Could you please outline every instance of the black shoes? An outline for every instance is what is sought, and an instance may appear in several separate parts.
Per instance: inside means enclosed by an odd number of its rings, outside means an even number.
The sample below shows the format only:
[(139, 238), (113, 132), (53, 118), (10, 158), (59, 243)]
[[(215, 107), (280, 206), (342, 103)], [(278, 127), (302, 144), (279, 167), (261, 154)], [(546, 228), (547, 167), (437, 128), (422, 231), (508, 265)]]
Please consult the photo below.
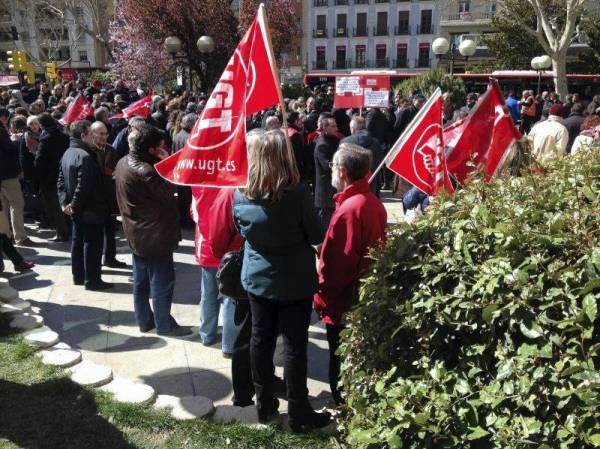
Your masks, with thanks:
[(58, 236), (58, 235), (56, 236), (47, 240), (50, 242), (55, 242), (53, 243), (60, 242), (67, 242), (68, 240), (68, 238), (63, 236)]
[(307, 433), (327, 426), (331, 421), (331, 415), (327, 412), (318, 413), (311, 409), (310, 411), (303, 416), (302, 419), (295, 419), (290, 416), (288, 423), (291, 430), (295, 433)]
[(274, 399), (269, 407), (265, 407), (257, 408), (258, 421), (262, 424), (275, 424), (279, 419), (279, 413), (278, 411), (279, 403), (278, 399)]
[(177, 337), (189, 337), (194, 334), (191, 327), (185, 326), (174, 325), (168, 332), (157, 332), (158, 336)]
[(124, 262), (122, 262), (116, 259), (112, 259), (114, 260), (108, 260), (104, 262), (104, 266), (112, 268), (126, 268), (129, 266)]
[(95, 291), (101, 291), (113, 288), (114, 285), (112, 283), (108, 283), (103, 281), (99, 281), (99, 282), (91, 284), (87, 284), (85, 287), (86, 290)]

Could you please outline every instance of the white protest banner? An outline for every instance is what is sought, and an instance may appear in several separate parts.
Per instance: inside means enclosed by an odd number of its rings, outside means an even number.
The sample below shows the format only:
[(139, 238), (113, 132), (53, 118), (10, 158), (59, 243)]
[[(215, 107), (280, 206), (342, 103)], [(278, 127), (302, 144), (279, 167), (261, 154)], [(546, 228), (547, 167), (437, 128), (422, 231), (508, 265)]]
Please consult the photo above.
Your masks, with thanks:
[(389, 105), (389, 90), (379, 90), (375, 91), (373, 90), (365, 89), (364, 94), (364, 107), (372, 107), (387, 108)]
[(342, 77), (336, 77), (336, 86), (335, 88), (336, 94), (340, 94), (351, 93), (357, 95), (361, 95), (360, 77), (356, 76), (346, 76)]

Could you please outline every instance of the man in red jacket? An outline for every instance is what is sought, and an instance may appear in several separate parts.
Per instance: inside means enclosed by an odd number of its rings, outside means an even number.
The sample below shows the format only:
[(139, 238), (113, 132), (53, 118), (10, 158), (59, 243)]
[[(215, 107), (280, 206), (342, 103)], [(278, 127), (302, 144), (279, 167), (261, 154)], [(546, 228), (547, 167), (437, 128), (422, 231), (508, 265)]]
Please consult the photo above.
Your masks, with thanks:
[(339, 345), (339, 335), (345, 324), (344, 314), (350, 309), (358, 294), (359, 280), (369, 267), (368, 250), (385, 240), (385, 230), (387, 222), (387, 213), (382, 203), (370, 190), (367, 179), (371, 166), (372, 153), (358, 145), (343, 143), (335, 154), (332, 163), (332, 184), (339, 192), (334, 197), (336, 208), (333, 214), (321, 249), (318, 267), (319, 281), (319, 290), (314, 297), (314, 307), (326, 327), (330, 354), (329, 371), (330, 389), (337, 405), (343, 400), (337, 387), (341, 360), (335, 353)]

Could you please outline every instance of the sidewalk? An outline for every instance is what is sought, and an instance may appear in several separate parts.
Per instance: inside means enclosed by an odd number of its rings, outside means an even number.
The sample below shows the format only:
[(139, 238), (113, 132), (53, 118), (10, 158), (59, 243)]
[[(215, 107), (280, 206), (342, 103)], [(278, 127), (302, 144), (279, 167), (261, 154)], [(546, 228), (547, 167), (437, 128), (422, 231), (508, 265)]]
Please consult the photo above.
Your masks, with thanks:
[[(84, 359), (111, 367), (115, 376), (143, 382), (154, 387), (157, 393), (178, 396), (205, 396), (213, 400), (216, 405), (230, 405), (232, 393), (230, 360), (222, 357), (220, 343), (211, 347), (204, 347), (197, 336), (188, 340), (159, 337), (155, 333), (141, 334), (136, 325), (133, 311), (132, 284), (128, 282), (131, 269), (103, 269), (103, 280), (116, 284), (115, 288), (105, 292), (90, 292), (79, 286), (73, 286), (70, 268), (69, 243), (49, 244), (44, 240), (51, 236), (52, 232), (38, 232), (29, 228), (30, 235), (39, 246), (19, 249), (22, 255), (37, 264), (33, 271), (21, 274), (11, 274), (12, 265), (8, 262), (4, 275), (10, 279), (10, 284), (20, 292), (20, 296), (39, 308), (47, 326), (59, 334), (60, 340), (81, 351)], [(187, 230), (175, 256), (176, 284), (172, 314), (180, 324), (197, 327), (199, 323), (200, 271), (193, 257), (193, 233)], [(308, 351), (308, 382), (309, 394), (314, 407), (321, 408), (330, 400), (328, 380), (328, 352), (325, 330), (313, 314)], [(385, 202), (390, 222), (401, 220), (401, 201), (386, 198)], [(131, 257), (126, 241), (118, 238), (118, 258), (131, 266)], [(283, 375), (281, 349), (278, 344), (275, 360), (277, 375)]]

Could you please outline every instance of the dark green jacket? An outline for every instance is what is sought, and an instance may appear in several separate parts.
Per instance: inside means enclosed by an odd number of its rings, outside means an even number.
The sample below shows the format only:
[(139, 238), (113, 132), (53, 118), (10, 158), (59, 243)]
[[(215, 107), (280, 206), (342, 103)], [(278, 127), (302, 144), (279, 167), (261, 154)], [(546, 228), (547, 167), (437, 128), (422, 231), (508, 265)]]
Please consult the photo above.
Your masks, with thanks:
[(311, 297), (317, 290), (316, 255), (311, 245), (321, 244), (324, 236), (315, 211), (310, 193), (303, 185), (297, 185), (286, 191), (280, 201), (261, 200), (255, 201), (248, 200), (240, 191), (236, 191), (234, 197), (233, 212), (235, 224), (246, 242), (241, 276), (242, 284), (247, 291), (256, 296), (282, 301), (291, 301)]

